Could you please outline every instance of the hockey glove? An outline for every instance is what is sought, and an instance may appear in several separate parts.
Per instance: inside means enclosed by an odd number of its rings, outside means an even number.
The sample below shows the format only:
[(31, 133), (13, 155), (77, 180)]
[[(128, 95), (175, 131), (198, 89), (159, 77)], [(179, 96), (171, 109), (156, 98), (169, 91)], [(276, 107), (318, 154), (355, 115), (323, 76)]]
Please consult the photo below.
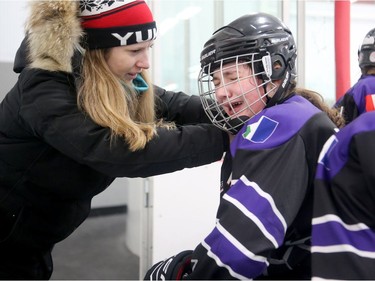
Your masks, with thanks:
[(144, 280), (181, 280), (185, 274), (191, 273), (191, 258), (193, 251), (187, 250), (153, 265), (151, 269), (149, 269), (144, 278)]

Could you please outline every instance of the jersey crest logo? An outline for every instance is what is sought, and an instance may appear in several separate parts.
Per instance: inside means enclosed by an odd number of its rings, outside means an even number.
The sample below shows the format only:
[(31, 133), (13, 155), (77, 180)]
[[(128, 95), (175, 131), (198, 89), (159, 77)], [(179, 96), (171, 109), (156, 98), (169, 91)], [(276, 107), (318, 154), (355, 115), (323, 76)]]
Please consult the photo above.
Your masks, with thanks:
[(264, 143), (275, 131), (277, 126), (280, 123), (266, 116), (262, 116), (257, 122), (249, 125), (248, 124), (246, 130), (242, 135), (242, 137), (246, 139), (255, 143)]

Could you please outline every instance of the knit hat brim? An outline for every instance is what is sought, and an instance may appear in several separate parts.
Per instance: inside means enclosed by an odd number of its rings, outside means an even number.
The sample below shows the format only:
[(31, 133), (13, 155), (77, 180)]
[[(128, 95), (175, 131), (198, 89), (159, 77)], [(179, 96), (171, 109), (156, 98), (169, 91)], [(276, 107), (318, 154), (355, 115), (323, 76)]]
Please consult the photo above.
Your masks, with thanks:
[(82, 26), (85, 32), (83, 43), (84, 47), (91, 49), (97, 49), (128, 45), (139, 43), (156, 39), (157, 31), (156, 25), (151, 12), (145, 1), (141, 0), (115, 1), (91, 1), (80, 0), (80, 17), (82, 21)]
[(85, 44), (91, 49), (111, 48), (112, 47), (128, 45), (139, 43), (156, 39), (157, 30), (156, 27), (156, 22), (148, 23), (147, 24), (130, 26), (117, 27), (98, 29), (86, 29), (85, 40)]

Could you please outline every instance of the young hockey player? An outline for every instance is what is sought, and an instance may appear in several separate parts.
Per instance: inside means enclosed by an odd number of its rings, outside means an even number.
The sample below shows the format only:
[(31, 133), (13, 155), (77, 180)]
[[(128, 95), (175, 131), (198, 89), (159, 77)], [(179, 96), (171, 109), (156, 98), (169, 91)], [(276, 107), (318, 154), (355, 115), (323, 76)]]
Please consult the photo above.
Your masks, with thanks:
[[(200, 94), (204, 107), (214, 125), (229, 132), (238, 131), (233, 138), (230, 149), (223, 162), (221, 180), (221, 196), (215, 228), (193, 251), (186, 251), (156, 264), (146, 273), (145, 280), (184, 279), (309, 279), (311, 266), (310, 246), (313, 185), (317, 160), (324, 143), (333, 134), (336, 126), (331, 120), (336, 120), (339, 127), (344, 123), (338, 112), (324, 104), (318, 94), (308, 90), (296, 88), (296, 75), (295, 62), (297, 55), (296, 46), (291, 31), (276, 17), (263, 13), (244, 15), (216, 31), (206, 43), (201, 54), (201, 71), (199, 76)], [(214, 99), (215, 103), (204, 102), (206, 98)]]

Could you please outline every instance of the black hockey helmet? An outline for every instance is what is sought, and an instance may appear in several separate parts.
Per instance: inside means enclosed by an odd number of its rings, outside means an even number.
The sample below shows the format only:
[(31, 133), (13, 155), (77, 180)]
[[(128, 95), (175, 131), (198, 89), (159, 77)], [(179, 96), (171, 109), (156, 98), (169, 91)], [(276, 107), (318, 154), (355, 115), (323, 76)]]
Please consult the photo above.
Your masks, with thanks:
[(362, 69), (370, 66), (375, 67), (375, 28), (374, 28), (367, 33), (358, 51), (358, 55), (359, 67)]
[(254, 13), (245, 15), (235, 20), (229, 24), (217, 30), (205, 44), (200, 59), (202, 69), (212, 62), (211, 69), (216, 67), (215, 62), (217, 63), (222, 59), (233, 57), (250, 53), (258, 53), (260, 56), (270, 54), (272, 66), (276, 61), (281, 64), (281, 68), (276, 69), (272, 69), (271, 79), (274, 80), (282, 79), (288, 66), (292, 74), (295, 74), (295, 61), (297, 53), (296, 46), (293, 36), (289, 28), (281, 21), (277, 17), (264, 13)]
[[(253, 91), (258, 92), (258, 101), (263, 103), (267, 107), (274, 105), (284, 98), (291, 82), (296, 76), (295, 62), (297, 55), (296, 45), (290, 29), (277, 17), (264, 13), (245, 14), (227, 25), (217, 30), (205, 44), (200, 58), (201, 68), (198, 79), (199, 93), (205, 111), (214, 125), (230, 132), (234, 132), (243, 125), (246, 120), (246, 112), (251, 112), (249, 118), (260, 112), (260, 108), (255, 108), (254, 103), (247, 103), (247, 107), (242, 106), (243, 110), (237, 112), (234, 99), (228, 96), (225, 102), (218, 101), (215, 93), (223, 89), (228, 93), (227, 89), (231, 83), (225, 83), (215, 86), (213, 82), (214, 75), (222, 75), (227, 66), (233, 64), (238, 67), (245, 64), (249, 65), (253, 69), (250, 77), (237, 77), (236, 82), (246, 79), (253, 81), (255, 85)], [(222, 110), (226, 107), (230, 107), (232, 112), (229, 117)], [(249, 91), (242, 91), (244, 99)], [(272, 82), (277, 80), (282, 81), (277, 85)], [(253, 77), (259, 78), (260, 82)]]

